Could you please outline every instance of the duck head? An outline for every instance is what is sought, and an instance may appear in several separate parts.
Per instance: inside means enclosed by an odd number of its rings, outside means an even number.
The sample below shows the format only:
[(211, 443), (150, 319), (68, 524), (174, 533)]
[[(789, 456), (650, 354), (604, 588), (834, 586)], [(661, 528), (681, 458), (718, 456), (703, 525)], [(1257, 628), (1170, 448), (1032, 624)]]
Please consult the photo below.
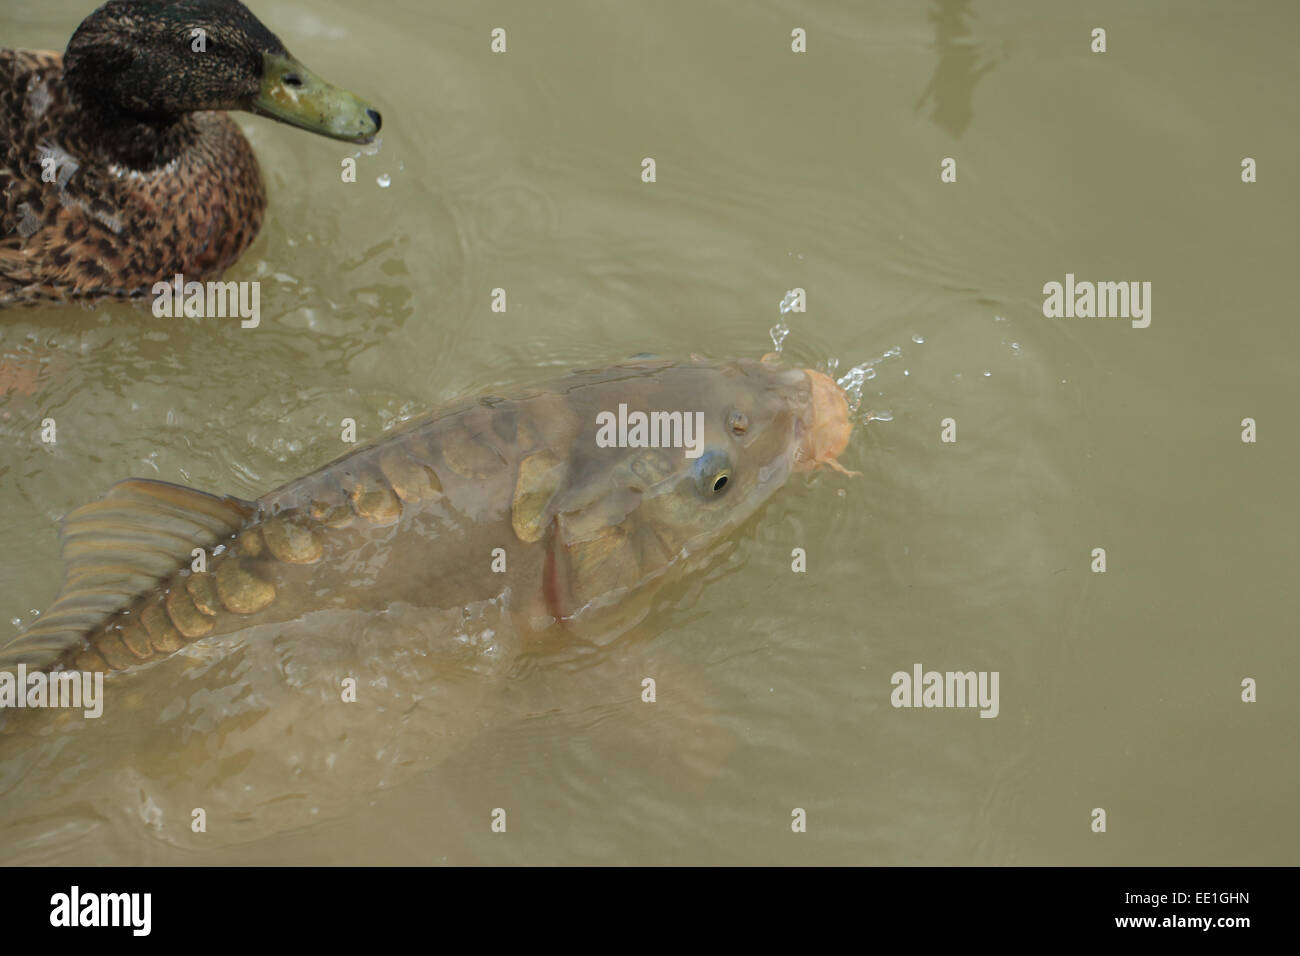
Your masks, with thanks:
[(237, 0), (111, 0), (86, 17), (72, 37), (64, 58), (64, 80), (75, 103), (89, 112), (139, 122), (164, 122), (190, 112), (210, 110), (245, 110), (338, 140), (369, 143), (381, 128), (381, 114), (354, 95), (325, 81), (296, 60), (272, 32)]

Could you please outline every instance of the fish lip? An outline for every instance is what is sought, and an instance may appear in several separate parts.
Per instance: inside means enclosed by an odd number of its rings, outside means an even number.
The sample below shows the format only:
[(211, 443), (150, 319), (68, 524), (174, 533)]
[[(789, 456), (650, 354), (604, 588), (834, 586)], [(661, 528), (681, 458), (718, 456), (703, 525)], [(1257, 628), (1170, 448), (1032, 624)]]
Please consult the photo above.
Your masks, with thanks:
[(372, 143), (382, 127), (382, 115), (367, 103), (346, 90), (329, 83), (289, 54), (264, 53), (261, 89), (244, 107), (247, 111), (333, 139), (362, 145)]
[(847, 449), (852, 431), (852, 422), (849, 412), (847, 396), (837, 383), (826, 374), (812, 369), (801, 369), (809, 386), (808, 403), (799, 417), (793, 467), (795, 471), (805, 472), (828, 468), (850, 475), (859, 475), (844, 468), (837, 459)]

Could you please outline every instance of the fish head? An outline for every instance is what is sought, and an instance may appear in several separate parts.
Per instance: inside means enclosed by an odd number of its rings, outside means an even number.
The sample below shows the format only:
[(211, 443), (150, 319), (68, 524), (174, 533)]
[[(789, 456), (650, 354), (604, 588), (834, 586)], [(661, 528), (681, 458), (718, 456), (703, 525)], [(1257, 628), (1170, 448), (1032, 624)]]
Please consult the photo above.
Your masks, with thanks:
[(547, 505), (547, 601), (555, 618), (569, 620), (591, 607), (611, 604), (663, 577), (668, 570), (704, 554), (751, 516), (796, 473), (824, 467), (843, 470), (835, 459), (846, 448), (851, 430), (847, 400), (833, 380), (813, 370), (786, 368), (774, 360), (651, 362), (619, 367), (617, 375), (567, 393), (584, 425), (563, 469), (564, 480)]

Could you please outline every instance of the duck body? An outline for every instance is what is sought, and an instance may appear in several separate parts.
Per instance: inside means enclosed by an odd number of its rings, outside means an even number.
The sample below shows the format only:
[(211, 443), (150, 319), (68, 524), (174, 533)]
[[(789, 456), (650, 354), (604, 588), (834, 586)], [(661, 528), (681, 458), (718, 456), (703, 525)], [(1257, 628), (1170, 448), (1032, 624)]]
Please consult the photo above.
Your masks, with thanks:
[(372, 141), (382, 123), (379, 112), (305, 68), (239, 0), (110, 0), (81, 22), (64, 52), (0, 49), (0, 307), (45, 301), (144, 296), (158, 283), (182, 275), (186, 282), (220, 274), (245, 251), (259, 233), (267, 197), (253, 149), (225, 111), (246, 110), (335, 139), (363, 143)]
[(266, 195), (255, 154), (237, 126), (223, 111), (190, 112), (170, 130), (154, 156), (136, 156), (134, 164), (113, 154), (71, 103), (63, 80), (62, 55), (51, 51), (0, 51), (0, 268), (0, 306), (44, 301), (145, 295), (154, 282), (178, 274), (195, 280), (221, 273), (240, 257), (258, 234), (266, 208)]

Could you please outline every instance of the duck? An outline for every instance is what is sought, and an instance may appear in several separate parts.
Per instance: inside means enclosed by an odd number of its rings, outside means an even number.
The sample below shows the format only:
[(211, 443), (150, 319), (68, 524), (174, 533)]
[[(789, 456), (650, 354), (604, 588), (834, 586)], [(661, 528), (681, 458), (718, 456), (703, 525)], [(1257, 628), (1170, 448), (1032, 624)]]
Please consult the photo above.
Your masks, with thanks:
[(139, 297), (180, 274), (187, 281), (220, 275), (240, 257), (258, 235), (267, 206), (266, 191), (252, 146), (226, 111), (245, 111), (334, 139), (357, 144), (372, 143), (381, 128), (381, 114), (367, 103), (308, 70), (239, 0), (109, 0), (81, 21), (64, 52), (0, 49), (0, 306)]

